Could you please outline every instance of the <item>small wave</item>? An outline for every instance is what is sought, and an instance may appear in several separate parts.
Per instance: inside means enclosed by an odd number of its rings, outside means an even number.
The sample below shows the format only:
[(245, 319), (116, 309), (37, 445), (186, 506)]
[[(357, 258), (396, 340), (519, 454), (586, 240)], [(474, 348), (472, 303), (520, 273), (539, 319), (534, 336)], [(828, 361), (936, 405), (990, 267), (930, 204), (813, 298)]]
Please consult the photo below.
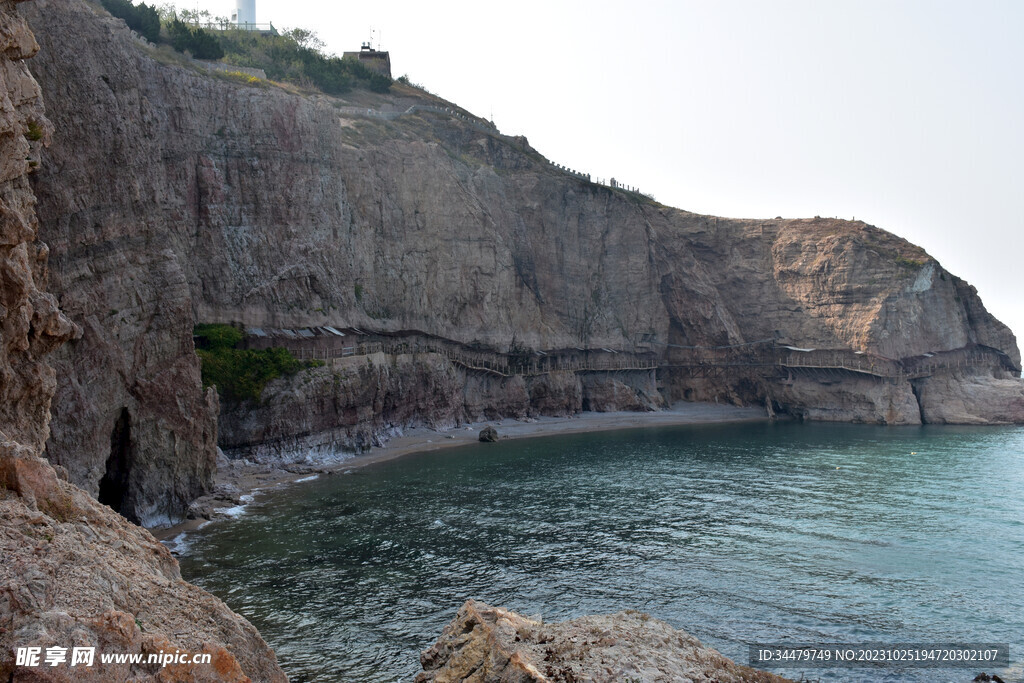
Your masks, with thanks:
[(319, 478), (319, 474), (315, 474), (310, 476), (305, 477), (295, 480), (294, 484), (295, 483), (301, 483), (315, 480)]
[(239, 499), (239, 504), (231, 507), (223, 508), (216, 510), (216, 512), (219, 516), (231, 518), (236, 518), (244, 514), (248, 505), (254, 501), (254, 495), (250, 494), (244, 494)]
[(227, 508), (218, 509), (216, 512), (219, 516), (231, 518), (236, 518), (244, 514), (246, 506), (244, 505), (238, 505)]
[(164, 546), (174, 555), (182, 555), (187, 553), (191, 545), (191, 541), (186, 533), (182, 533), (172, 538), (161, 541)]

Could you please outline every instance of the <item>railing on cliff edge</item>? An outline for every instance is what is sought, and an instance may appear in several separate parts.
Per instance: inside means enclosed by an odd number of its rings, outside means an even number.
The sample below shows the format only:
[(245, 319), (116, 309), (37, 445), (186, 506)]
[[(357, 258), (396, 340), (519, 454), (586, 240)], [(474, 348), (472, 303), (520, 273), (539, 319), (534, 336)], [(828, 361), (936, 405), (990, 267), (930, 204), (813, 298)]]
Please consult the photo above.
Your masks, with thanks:
[[(315, 337), (284, 329), (282, 336), (261, 343), (283, 346), (299, 359), (330, 361), (380, 353), (391, 355), (430, 353), (437, 354), (466, 369), (506, 377), (517, 375), (530, 376), (564, 371), (577, 372), (651, 371), (661, 369), (686, 369), (692, 372), (737, 370), (745, 368), (792, 378), (793, 372), (844, 373), (898, 382), (926, 377), (936, 372), (966, 368), (990, 368), (1020, 373), (1005, 354), (993, 348), (977, 345), (898, 360), (850, 349), (803, 349), (766, 340), (723, 346), (685, 346), (666, 344), (666, 357), (658, 358), (655, 354), (607, 349), (578, 348), (544, 352), (526, 351), (511, 353), (472, 348), (461, 343), (419, 333), (348, 344), (339, 337)], [(317, 347), (317, 338), (330, 340)]]
[(334, 348), (306, 348), (284, 341), (279, 345), (289, 350), (298, 360), (320, 360), (326, 362), (381, 353), (393, 355), (431, 353), (444, 356), (454, 363), (467, 369), (507, 377), (518, 375), (529, 376), (564, 371), (583, 372), (650, 371), (661, 366), (657, 359), (640, 357), (635, 354), (592, 350), (571, 356), (546, 355), (525, 360), (522, 356), (460, 349), (451, 345), (439, 343), (376, 342), (356, 344)]
[(847, 349), (805, 349), (778, 344), (771, 339), (747, 344), (718, 347), (676, 347), (670, 350), (666, 365), (670, 367), (771, 367), (789, 371), (839, 371), (890, 380), (905, 381), (927, 377), (939, 371), (984, 367), (1015, 373), (1021, 372), (1005, 354), (996, 349), (980, 345), (973, 345), (947, 351), (930, 353), (898, 360), (874, 354)]

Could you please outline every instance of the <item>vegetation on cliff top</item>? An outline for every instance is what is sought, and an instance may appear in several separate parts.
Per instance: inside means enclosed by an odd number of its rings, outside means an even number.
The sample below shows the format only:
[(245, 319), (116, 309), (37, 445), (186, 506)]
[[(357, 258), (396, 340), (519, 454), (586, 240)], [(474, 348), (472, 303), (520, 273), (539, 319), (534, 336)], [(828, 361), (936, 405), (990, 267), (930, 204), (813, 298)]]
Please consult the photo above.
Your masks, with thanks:
[(224, 61), (239, 66), (263, 69), (270, 79), (304, 85), (312, 85), (327, 94), (336, 95), (345, 93), (356, 87), (363, 87), (375, 92), (388, 92), (393, 79), (383, 74), (372, 71), (356, 59), (328, 55), (322, 52), (323, 45), (312, 32), (301, 29), (295, 29), (280, 35), (271, 35), (258, 32), (228, 29), (217, 33), (220, 43), (225, 52)]
[(237, 401), (249, 400), (259, 401), (266, 384), (277, 377), (293, 374), (303, 369), (321, 364), (315, 361), (300, 361), (284, 348), (275, 348), (256, 350), (236, 348), (244, 338), (243, 331), (230, 325), (218, 324), (202, 324), (196, 326), (193, 332), (197, 347), (196, 351), (202, 362), (202, 382), (204, 387), (215, 386), (222, 399)]
[(127, 25), (149, 41), (155, 43), (160, 41), (161, 20), (155, 6), (150, 6), (145, 3), (134, 5), (128, 0), (100, 0), (104, 8), (113, 15), (124, 20)]
[(356, 59), (339, 57), (324, 52), (324, 44), (314, 32), (298, 28), (280, 34), (275, 31), (236, 30), (226, 18), (214, 17), (207, 11), (178, 11), (168, 4), (159, 8), (142, 3), (135, 5), (129, 0), (100, 0), (103, 7), (113, 15), (124, 20), (128, 26), (152, 43), (170, 44), (174, 49), (198, 59), (219, 60), (233, 65), (264, 70), (269, 79), (318, 89), (327, 94), (341, 95), (359, 86), (379, 93), (387, 92), (392, 84), (392, 78), (371, 70)]

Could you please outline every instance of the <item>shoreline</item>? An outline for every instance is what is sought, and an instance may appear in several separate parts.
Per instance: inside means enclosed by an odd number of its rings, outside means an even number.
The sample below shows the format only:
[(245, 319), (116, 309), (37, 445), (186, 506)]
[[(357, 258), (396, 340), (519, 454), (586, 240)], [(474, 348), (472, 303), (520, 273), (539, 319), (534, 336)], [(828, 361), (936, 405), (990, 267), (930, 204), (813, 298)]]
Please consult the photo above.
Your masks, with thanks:
[(558, 435), (672, 426), (767, 421), (771, 419), (762, 407), (744, 407), (702, 402), (679, 402), (666, 410), (647, 412), (583, 412), (563, 417), (543, 417), (521, 420), (510, 418), (464, 424), (448, 429), (438, 429), (422, 426), (412, 428), (363, 454), (353, 455), (342, 460), (319, 463), (260, 463), (221, 460), (213, 492), (199, 499), (193, 504), (199, 515), (169, 527), (148, 530), (161, 542), (172, 543), (182, 535), (196, 531), (207, 524), (232, 518), (258, 496), (294, 484), (357, 469), (403, 457), (478, 443), (480, 430), (488, 426), (495, 427), (501, 440), (537, 438)]

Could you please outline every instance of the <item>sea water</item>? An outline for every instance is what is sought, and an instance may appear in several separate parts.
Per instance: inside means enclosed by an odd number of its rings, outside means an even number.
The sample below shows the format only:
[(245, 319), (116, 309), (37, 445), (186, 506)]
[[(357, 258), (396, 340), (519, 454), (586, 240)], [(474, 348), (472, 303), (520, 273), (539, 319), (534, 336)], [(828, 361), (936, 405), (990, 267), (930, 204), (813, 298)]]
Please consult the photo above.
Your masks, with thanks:
[(1024, 642), (1024, 428), (904, 427), (779, 423), (758, 423), (628, 430), (508, 441), (427, 453), (309, 481), (259, 499), (236, 519), (211, 525), (192, 537), (182, 563), (182, 575), (219, 596), (259, 628), (293, 681), (407, 681), (419, 670), (417, 653), (431, 644), (465, 599), (472, 598), (552, 621), (631, 608), (644, 611), (692, 634), (742, 664), (752, 643), (1010, 643), (1010, 669), (981, 665), (959, 669), (773, 669), (784, 675), (824, 681), (969, 681), (982, 670), (1020, 681)]

